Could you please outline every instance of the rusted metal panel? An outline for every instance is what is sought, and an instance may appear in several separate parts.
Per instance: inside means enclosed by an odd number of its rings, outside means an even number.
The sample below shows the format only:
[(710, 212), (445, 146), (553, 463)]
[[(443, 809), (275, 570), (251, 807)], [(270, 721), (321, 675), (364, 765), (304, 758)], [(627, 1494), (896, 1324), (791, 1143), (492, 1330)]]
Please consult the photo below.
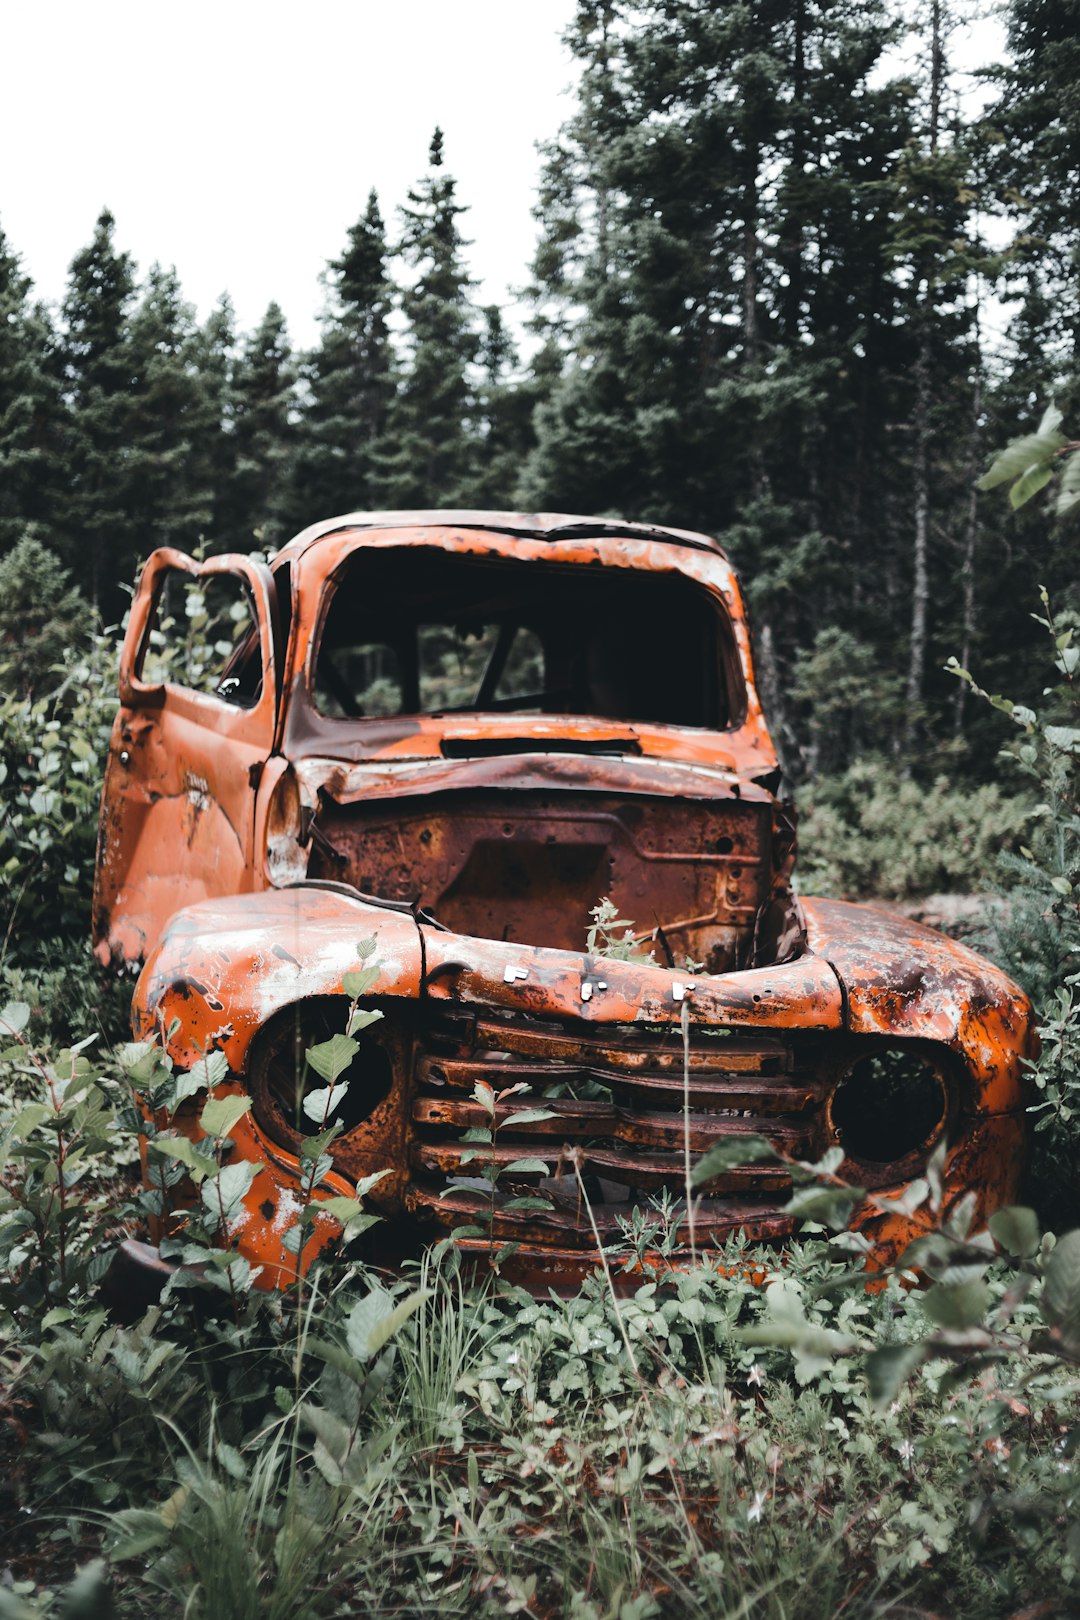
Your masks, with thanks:
[[(264, 1286), (284, 1286), (338, 1230), (325, 1216), (298, 1261), (282, 1240), (295, 1215), (303, 1135), (304, 1046), (343, 1026), (360, 941), (375, 937), (378, 974), (368, 1001), (385, 1016), (364, 1039), (323, 1198), (385, 1169), (369, 1202), (390, 1221), (379, 1240), (388, 1258), (429, 1236), (480, 1224), (486, 1236), (459, 1240), (477, 1258), (513, 1242), (510, 1271), (529, 1286), (574, 1286), (634, 1209), (662, 1193), (667, 1252), (698, 1251), (737, 1232), (779, 1243), (793, 1230), (783, 1209), (792, 1167), (839, 1144), (848, 1156), (841, 1172), (871, 1193), (854, 1218), (887, 1259), (925, 1220), (886, 1212), (878, 1201), (900, 1193), (944, 1137), (947, 1197), (975, 1189), (978, 1219), (1015, 1196), (1022, 1162), (1023, 1060), (1033, 1052), (1031, 1007), (1014, 984), (971, 951), (882, 909), (792, 897), (793, 815), (776, 797), (776, 759), (757, 697), (739, 588), (723, 552), (706, 536), (555, 515), (426, 513), (354, 515), (306, 530), (274, 562), (277, 585), (244, 558), (199, 565), (170, 552), (155, 554), (135, 600), (103, 806), (95, 925), (101, 953), (146, 960), (132, 1007), (136, 1034), (162, 1039), (181, 1068), (218, 1049), (255, 1106), (236, 1129), (234, 1152), (261, 1167), (230, 1242), (260, 1267)], [(533, 568), (529, 578), (649, 579), (698, 590), (723, 622), (717, 678), (730, 686), (724, 727), (616, 718), (597, 712), (506, 712), (482, 707), (335, 717), (315, 701), (322, 635), (335, 590), (361, 552), (366, 566), (457, 566)], [(230, 666), (252, 694), (245, 707), (175, 684), (143, 684), (139, 672), (159, 582), (172, 569), (195, 581), (230, 573), (247, 588), (257, 623)], [(588, 910), (603, 894), (633, 919), (651, 960), (615, 960), (583, 950)], [(780, 1159), (728, 1165), (687, 1202), (686, 1173), (711, 1146), (763, 1135)], [(289, 643), (277, 635), (275, 593), (287, 580)], [(176, 1128), (197, 1135), (196, 1114), (181, 1111)], [(515, 1123), (523, 1107), (549, 1116)], [(480, 692), (493, 690), (495, 654)]]
[[(100, 960), (141, 961), (175, 910), (205, 896), (242, 893), (259, 885), (255, 840), (257, 782), (272, 745), (276, 715), (273, 584), (268, 568), (245, 557), (226, 555), (199, 563), (166, 547), (154, 553), (141, 574), (122, 649), (119, 682), (120, 708), (113, 726), (105, 775), (93, 902), (94, 945)], [(249, 591), (258, 639), (251, 655), (260, 675), (258, 695), (246, 706), (166, 680), (155, 684), (143, 679), (142, 668), (149, 646), (154, 612), (164, 581), (171, 572), (196, 585), (229, 578)]]

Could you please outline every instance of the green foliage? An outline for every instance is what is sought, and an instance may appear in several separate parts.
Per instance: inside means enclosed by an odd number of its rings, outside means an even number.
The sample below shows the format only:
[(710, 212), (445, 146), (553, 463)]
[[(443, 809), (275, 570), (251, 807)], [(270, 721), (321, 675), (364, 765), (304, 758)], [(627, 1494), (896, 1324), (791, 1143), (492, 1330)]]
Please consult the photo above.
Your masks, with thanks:
[(69, 659), (89, 650), (94, 627), (94, 615), (58, 559), (32, 534), (25, 534), (7, 555), (0, 557), (0, 692), (31, 699), (57, 686)]
[(473, 471), (478, 465), (475, 385), (472, 371), (479, 345), (470, 293), (472, 284), (464, 263), (465, 242), (456, 223), (465, 209), (457, 200), (456, 181), (443, 170), (443, 133), (437, 128), (430, 144), (428, 173), (408, 195), (408, 204), (402, 211), (401, 257), (412, 277), (399, 296), (406, 327), (404, 340), (405, 362), (400, 382), (387, 407), (384, 439), (376, 460), (373, 482), (380, 506), (400, 509), (471, 505)]
[(618, 915), (618, 908), (607, 896), (589, 911), (592, 921), (586, 932), (586, 953), (614, 960), (652, 960), (652, 954), (644, 950), (632, 922)]
[(271, 303), (258, 327), (243, 344), (232, 371), (230, 395), (232, 464), (226, 489), (221, 492), (225, 499), (224, 532), (239, 550), (247, 552), (256, 544), (276, 548), (287, 541), (295, 525), (290, 524), (289, 487), (293, 472), (297, 431), (295, 416), (297, 370), (290, 344), (284, 315), (277, 303)]
[(343, 254), (328, 265), (325, 280), (327, 293), (319, 347), (308, 357), (304, 371), (310, 395), (303, 416), (294, 476), (295, 527), (301, 528), (317, 513), (343, 513), (377, 506), (372, 487), (372, 477), (385, 427), (386, 413), (395, 389), (395, 358), (391, 348), (389, 324), (394, 292), (388, 269), (386, 233), (376, 194), (372, 189), (364, 212), (349, 232)]
[[(115, 688), (116, 647), (112, 634), (88, 636), (83, 648), (73, 647), (60, 672), (53, 667), (46, 693), (0, 692), (0, 980), (6, 993), (30, 1000), (43, 1022), (62, 1036), (100, 1021), (110, 1033), (122, 1026), (121, 993), (96, 970), (89, 951), (90, 913), (101, 784), (116, 701)], [(73, 622), (82, 622), (73, 605)]]
[(1036, 432), (1014, 440), (998, 454), (987, 473), (979, 480), (978, 489), (989, 490), (1003, 483), (1010, 483), (1009, 498), (1013, 509), (1020, 508), (1050, 483), (1059, 467), (1063, 469), (1055, 503), (1055, 513), (1060, 518), (1070, 516), (1080, 503), (1080, 461), (1074, 453), (1079, 446), (1060, 431), (1064, 415), (1052, 404), (1046, 411)]
[(1036, 1180), (1042, 1183), (1041, 1206), (1059, 1219), (1073, 1221), (1080, 1213), (1076, 1192), (1080, 1170), (1080, 725), (1080, 650), (1074, 625), (1056, 618), (1046, 589), (1040, 591), (1043, 612), (1035, 616), (1045, 635), (1050, 667), (1038, 710), (984, 690), (953, 661), (951, 670), (993, 708), (1008, 715), (1019, 732), (1002, 751), (1033, 784), (1039, 796), (1026, 842), (1003, 860), (1007, 902), (996, 925), (994, 949), (1033, 996), (1040, 1014), (1041, 1051), (1032, 1073), (1041, 1098), (1036, 1105)]
[(941, 893), (987, 891), (995, 886), (999, 854), (1016, 843), (1033, 813), (1034, 801), (1022, 794), (1009, 794), (996, 782), (970, 788), (956, 786), (942, 775), (928, 785), (903, 774), (893, 763), (872, 755), (835, 776), (815, 779), (800, 792), (798, 879), (802, 893), (903, 899)]
[[(161, 1601), (196, 1616), (380, 1614), (558, 1612), (589, 1618), (676, 1613), (730, 1620), (752, 1611), (773, 1620), (825, 1620), (840, 1610), (868, 1617), (896, 1599), (961, 1615), (1005, 1615), (1036, 1594), (1071, 1591), (1078, 1572), (1065, 1530), (1072, 1483), (1060, 1460), (1080, 1413), (1059, 1365), (1080, 1357), (1080, 1234), (1043, 1240), (1029, 1210), (1001, 1211), (990, 1237), (969, 1236), (958, 1209), (912, 1255), (936, 1282), (925, 1297), (892, 1283), (871, 1295), (850, 1267), (848, 1240), (791, 1242), (782, 1258), (736, 1239), (681, 1274), (640, 1260), (657, 1238), (633, 1229), (605, 1255), (605, 1269), (571, 1298), (538, 1300), (496, 1281), (469, 1281), (454, 1250), (426, 1255), (414, 1282), (377, 1280), (355, 1266), (315, 1275), (307, 1294), (260, 1300), (239, 1276), (235, 1256), (205, 1248), (227, 1190), (223, 1149), (248, 1100), (226, 1089), (220, 1054), (180, 1075), (147, 1046), (123, 1049), (117, 1066), (29, 1052), (16, 1041), (12, 1063), (58, 1105), (17, 1104), (7, 1120), (7, 1195), (0, 1233), (15, 1295), (0, 1328), (0, 1348), (31, 1436), (12, 1529), (105, 1561), (63, 1595), (28, 1583), (5, 1599), (7, 1614), (49, 1614), (84, 1589), (104, 1603), (111, 1583), (131, 1617), (161, 1613)], [(208, 1226), (191, 1210), (179, 1257), (195, 1269), (134, 1327), (111, 1325), (91, 1295), (115, 1207), (116, 1135), (151, 1129), (154, 1159), (166, 1165), (181, 1139), (153, 1133), (146, 1116), (206, 1090), (200, 1117), (210, 1136), (179, 1161), (198, 1180)], [(795, 1200), (817, 1190), (845, 1203), (831, 1160), (799, 1167)], [(373, 983), (372, 941), (362, 941), (350, 988), (362, 997)], [(940, 1199), (939, 1165), (911, 1201)], [(128, 1207), (162, 1211), (152, 1187)], [(25, 1024), (25, 1007), (3, 1013), (11, 1028)], [(11, 1213), (35, 1214), (13, 1238)], [(54, 1211), (63, 1184), (67, 1224)]]

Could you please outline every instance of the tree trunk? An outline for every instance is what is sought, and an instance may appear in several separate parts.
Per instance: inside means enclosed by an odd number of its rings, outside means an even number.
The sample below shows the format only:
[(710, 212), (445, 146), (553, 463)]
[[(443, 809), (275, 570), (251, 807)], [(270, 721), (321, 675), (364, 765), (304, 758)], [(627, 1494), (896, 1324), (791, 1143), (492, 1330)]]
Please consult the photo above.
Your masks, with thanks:
[[(962, 605), (962, 629), (960, 665), (968, 669), (976, 627), (975, 585), (976, 581), (975, 561), (980, 533), (977, 481), (982, 459), (981, 450), (982, 371), (981, 352), (981, 339), (978, 306), (976, 301), (975, 325), (976, 363), (973, 389), (970, 449), (967, 474), (969, 487), (968, 506), (961, 571)], [(959, 741), (964, 735), (965, 701), (968, 689), (966, 681), (958, 681), (954, 699), (954, 735)]]
[(922, 311), (916, 364), (915, 447), (913, 474), (914, 498), (914, 531), (909, 669), (906, 696), (907, 709), (904, 730), (904, 746), (909, 750), (914, 740), (921, 713), (924, 680), (929, 589), (928, 568), (928, 538), (930, 507), (929, 468), (931, 391), (930, 386), (930, 336), (929, 321), (931, 310)]
[[(932, 399), (931, 376), (931, 335), (934, 318), (934, 263), (928, 262), (922, 266), (923, 298), (916, 315), (919, 322), (916, 367), (916, 395), (914, 420), (915, 448), (913, 471), (914, 499), (914, 523), (909, 670), (906, 695), (907, 707), (903, 737), (905, 751), (910, 752), (920, 722), (924, 690), (929, 588), (928, 561), (928, 538), (930, 518), (930, 452)], [(930, 90), (927, 134), (930, 155), (938, 155), (945, 70), (943, 0), (930, 0)]]

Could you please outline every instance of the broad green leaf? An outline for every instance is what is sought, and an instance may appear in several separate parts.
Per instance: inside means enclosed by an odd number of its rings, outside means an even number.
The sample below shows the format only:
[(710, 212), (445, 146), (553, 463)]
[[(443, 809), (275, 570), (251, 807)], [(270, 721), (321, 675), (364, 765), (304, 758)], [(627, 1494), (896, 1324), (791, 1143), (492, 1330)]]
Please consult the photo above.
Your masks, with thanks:
[(31, 1010), (28, 1004), (18, 1001), (12, 1001), (4, 1005), (0, 1012), (0, 1031), (6, 1034), (19, 1034), (24, 1030), (29, 1020)]
[(852, 1209), (866, 1197), (864, 1189), (854, 1187), (840, 1188), (825, 1186), (806, 1186), (797, 1189), (783, 1207), (784, 1212), (800, 1220), (819, 1221), (834, 1229), (841, 1229), (847, 1226)]
[(351, 1013), (347, 1031), (348, 1035), (353, 1036), (384, 1018), (384, 1013), (379, 1010), (363, 1009), (357, 1008)]
[(229, 1220), (238, 1212), (257, 1172), (256, 1166), (248, 1160), (240, 1160), (222, 1168), (216, 1175), (204, 1181), (201, 1192), (204, 1207), (213, 1220)]
[(366, 1375), (360, 1362), (341, 1346), (314, 1336), (308, 1336), (304, 1342), (305, 1353), (316, 1356), (359, 1385), (363, 1384)]
[(691, 1186), (699, 1186), (734, 1168), (777, 1158), (775, 1150), (764, 1137), (751, 1135), (735, 1137), (719, 1143), (705, 1153), (693, 1168), (691, 1174)]
[(346, 1339), (349, 1350), (356, 1360), (363, 1361), (369, 1359), (368, 1341), (375, 1328), (385, 1317), (389, 1316), (394, 1308), (392, 1298), (384, 1289), (376, 1285), (352, 1306), (346, 1320)]
[(1060, 518), (1069, 517), (1080, 505), (1080, 452), (1073, 449), (1064, 461), (1064, 469), (1055, 507), (1056, 515)]
[(1055, 430), (1044, 433), (1039, 432), (1021, 437), (1011, 442), (995, 459), (987, 473), (978, 481), (977, 488), (987, 490), (1018, 478), (1034, 465), (1048, 460), (1068, 442), (1064, 435)]
[(247, 1468), (242, 1455), (237, 1448), (218, 1438), (214, 1444), (214, 1452), (217, 1460), (226, 1473), (232, 1478), (239, 1481), (247, 1478)]
[(505, 1130), (512, 1127), (554, 1119), (559, 1117), (557, 1111), (544, 1108), (535, 1108), (515, 1113), (500, 1120), (499, 1125), (499, 1130)]
[(773, 1320), (801, 1323), (805, 1323), (805, 1310), (802, 1297), (798, 1290), (782, 1280), (768, 1284), (765, 1290), (765, 1298), (769, 1315)]
[(928, 1351), (922, 1344), (900, 1344), (884, 1346), (874, 1351), (867, 1357), (866, 1370), (872, 1400), (879, 1406), (888, 1405), (896, 1396), (902, 1385), (926, 1358)]
[(201, 1091), (206, 1089), (204, 1077), (195, 1072), (176, 1071), (173, 1077), (172, 1098), (172, 1108), (178, 1107), (181, 1102)]
[(308, 1063), (313, 1070), (332, 1085), (350, 1065), (359, 1050), (359, 1043), (342, 1033), (336, 1033), (327, 1041), (308, 1048), (306, 1055)]
[(479, 1102), (492, 1117), (495, 1111), (495, 1102), (493, 1088), (489, 1083), (477, 1080), (472, 1093), (473, 1100)]
[(377, 1354), (400, 1327), (432, 1295), (430, 1290), (417, 1290), (402, 1301), (373, 1327), (367, 1338), (367, 1354), (369, 1358)]
[(45, 1121), (55, 1117), (53, 1109), (45, 1103), (29, 1102), (21, 1108), (11, 1127), (11, 1135), (17, 1138), (24, 1138)]
[(190, 1074), (209, 1090), (222, 1083), (228, 1076), (228, 1062), (223, 1052), (217, 1050), (199, 1059), (191, 1068)]
[(80, 1568), (64, 1589), (60, 1607), (56, 1612), (59, 1620), (106, 1620), (115, 1613), (112, 1597), (112, 1585), (106, 1562), (103, 1558), (96, 1558)]
[(207, 1101), (200, 1116), (200, 1125), (207, 1134), (219, 1138), (228, 1137), (234, 1126), (252, 1107), (252, 1098), (239, 1094), (234, 1094), (219, 1098), (212, 1098)]
[(346, 1322), (346, 1338), (350, 1352), (359, 1362), (372, 1359), (404, 1322), (430, 1295), (429, 1291), (417, 1290), (395, 1306), (389, 1293), (376, 1286), (352, 1307)]
[(358, 1199), (341, 1196), (336, 1196), (326, 1199), (317, 1200), (317, 1211), (328, 1215), (344, 1224), (363, 1212), (363, 1207)]
[(311, 1090), (303, 1097), (303, 1113), (316, 1124), (321, 1125), (327, 1121), (344, 1099), (349, 1089), (348, 1084), (344, 1084)]
[(1040, 436), (1056, 432), (1061, 428), (1064, 418), (1062, 412), (1052, 400), (1041, 418), (1037, 432)]
[(391, 1173), (390, 1168), (384, 1168), (361, 1178), (356, 1187), (356, 1196), (361, 1199), (367, 1196), (375, 1186)]
[(1001, 1247), (1009, 1254), (1025, 1258), (1033, 1255), (1038, 1251), (1041, 1234), (1038, 1220), (1033, 1209), (1021, 1206), (1008, 1206), (995, 1212), (989, 1219), (988, 1224), (991, 1233)]
[(186, 1168), (197, 1185), (208, 1175), (213, 1174), (217, 1168), (216, 1161), (210, 1153), (183, 1137), (157, 1137), (150, 1143), (150, 1147), (162, 1156), (180, 1163)]
[(116, 1562), (140, 1558), (164, 1545), (169, 1540), (170, 1526), (166, 1524), (161, 1513), (146, 1509), (126, 1509), (110, 1515), (111, 1542), (108, 1549), (111, 1559)]
[(990, 1293), (984, 1279), (974, 1279), (956, 1284), (938, 1283), (923, 1296), (921, 1302), (924, 1312), (937, 1325), (948, 1330), (961, 1330), (983, 1325), (990, 1301)]
[(342, 986), (348, 996), (353, 1000), (357, 1000), (369, 992), (378, 981), (380, 971), (377, 965), (365, 968), (350, 971), (343, 975)]
[(358, 957), (363, 961), (367, 960), (374, 952), (377, 947), (377, 934), (368, 937), (358, 943), (356, 948)]
[(1065, 1341), (1071, 1345), (1080, 1341), (1080, 1230), (1073, 1230), (1059, 1237), (1045, 1264), (1041, 1309), (1045, 1320), (1060, 1330)]
[(1018, 509), (1025, 504), (1051, 481), (1053, 474), (1053, 467), (1049, 462), (1031, 467), (1014, 483), (1009, 492), (1009, 500), (1013, 509)]
[(500, 1174), (538, 1174), (546, 1176), (549, 1172), (548, 1162), (535, 1157), (526, 1157), (513, 1161), (504, 1167)]

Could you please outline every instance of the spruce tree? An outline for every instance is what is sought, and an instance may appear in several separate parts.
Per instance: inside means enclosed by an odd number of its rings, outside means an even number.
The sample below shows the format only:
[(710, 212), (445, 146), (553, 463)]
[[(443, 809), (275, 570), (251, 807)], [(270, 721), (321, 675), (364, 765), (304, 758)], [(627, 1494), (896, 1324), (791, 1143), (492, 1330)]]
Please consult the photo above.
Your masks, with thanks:
[(140, 531), (140, 551), (167, 544), (190, 551), (209, 539), (213, 514), (212, 459), (220, 427), (216, 401), (208, 391), (206, 374), (201, 370), (202, 347), (193, 307), (184, 300), (176, 271), (153, 264), (130, 324), (127, 338), (133, 406), (123, 494), (130, 503), (127, 515)]
[(472, 498), (479, 508), (509, 510), (516, 503), (517, 488), (534, 441), (532, 418), (539, 394), (538, 388), (517, 381), (518, 357), (516, 347), (504, 323), (500, 306), (490, 305), (480, 310), (484, 323), (478, 358), (480, 377), (477, 399), (481, 441)]
[(1056, 381), (1080, 377), (1080, 208), (1077, 189), (1080, 134), (1080, 0), (1011, 0), (1007, 13), (1010, 59), (993, 73), (1000, 95), (987, 116), (1002, 138), (995, 147), (993, 171), (1006, 209), (1018, 232), (1008, 276), (1012, 290), (1022, 296), (1017, 337), (1026, 325), (1030, 339), (1027, 355), (1041, 352), (1046, 374), (1056, 374)]
[(394, 292), (388, 275), (385, 231), (375, 190), (371, 191), (364, 214), (350, 230), (341, 256), (330, 262), (326, 276), (327, 298), (319, 347), (309, 356), (304, 367), (307, 395), (300, 426), (300, 445), (296, 464), (293, 521), (296, 528), (321, 517), (372, 507), (374, 503), (372, 477), (394, 388), (393, 361), (388, 324)]
[(863, 487), (885, 424), (874, 408), (875, 364), (889, 348), (897, 294), (891, 280), (889, 210), (882, 198), (910, 130), (906, 95), (879, 73), (893, 21), (876, 0), (753, 0), (717, 8), (703, 0), (581, 0), (569, 39), (584, 69), (579, 111), (562, 133), (548, 166), (544, 200), (551, 210), (534, 270), (550, 333), (571, 326), (562, 375), (537, 413), (538, 445), (525, 479), (529, 502), (683, 523), (718, 533), (749, 577), (759, 633), (759, 663), (776, 727), (783, 734), (791, 663), (850, 594), (850, 552), (863, 538), (852, 518), (853, 455), (861, 462)]
[(231, 496), (232, 526), (231, 543), (245, 551), (255, 546), (278, 547), (290, 537), (290, 507), (295, 441), (296, 371), (283, 312), (276, 303), (270, 303), (257, 330), (244, 341), (234, 371), (232, 399), (232, 423), (235, 458)]
[(245, 532), (235, 519), (233, 501), (236, 452), (233, 416), (234, 371), (236, 362), (236, 343), (235, 313), (229, 294), (223, 294), (194, 338), (193, 351), (200, 380), (205, 431), (200, 436), (204, 445), (205, 475), (212, 503), (207, 541), (214, 551), (245, 549)]
[(30, 301), (32, 284), (0, 229), (0, 550), (6, 550), (31, 526), (47, 537), (52, 511), (52, 493), (59, 480), (62, 404), (54, 360), (55, 338), (46, 309)]
[(66, 672), (65, 665), (73, 653), (85, 649), (95, 628), (94, 615), (57, 558), (34, 535), (26, 534), (0, 560), (0, 691), (32, 698), (60, 686)]
[(107, 617), (122, 608), (121, 581), (128, 579), (137, 556), (147, 545), (137, 517), (128, 474), (135, 408), (128, 322), (136, 285), (130, 255), (115, 248), (113, 214), (104, 209), (97, 221), (92, 241), (72, 260), (67, 290), (62, 306), (63, 328), (60, 353), (68, 411), (65, 454), (66, 480), (56, 500), (56, 534), (61, 555)]
[(404, 509), (467, 505), (474, 503), (479, 465), (479, 437), (473, 365), (478, 351), (475, 314), (469, 295), (472, 284), (463, 262), (464, 241), (456, 223), (465, 209), (456, 199), (456, 181), (443, 170), (443, 134), (436, 128), (430, 147), (428, 173), (408, 195), (409, 205), (402, 210), (401, 257), (412, 276), (399, 301), (405, 322), (401, 379), (387, 411), (385, 443), (373, 481), (379, 506)]

